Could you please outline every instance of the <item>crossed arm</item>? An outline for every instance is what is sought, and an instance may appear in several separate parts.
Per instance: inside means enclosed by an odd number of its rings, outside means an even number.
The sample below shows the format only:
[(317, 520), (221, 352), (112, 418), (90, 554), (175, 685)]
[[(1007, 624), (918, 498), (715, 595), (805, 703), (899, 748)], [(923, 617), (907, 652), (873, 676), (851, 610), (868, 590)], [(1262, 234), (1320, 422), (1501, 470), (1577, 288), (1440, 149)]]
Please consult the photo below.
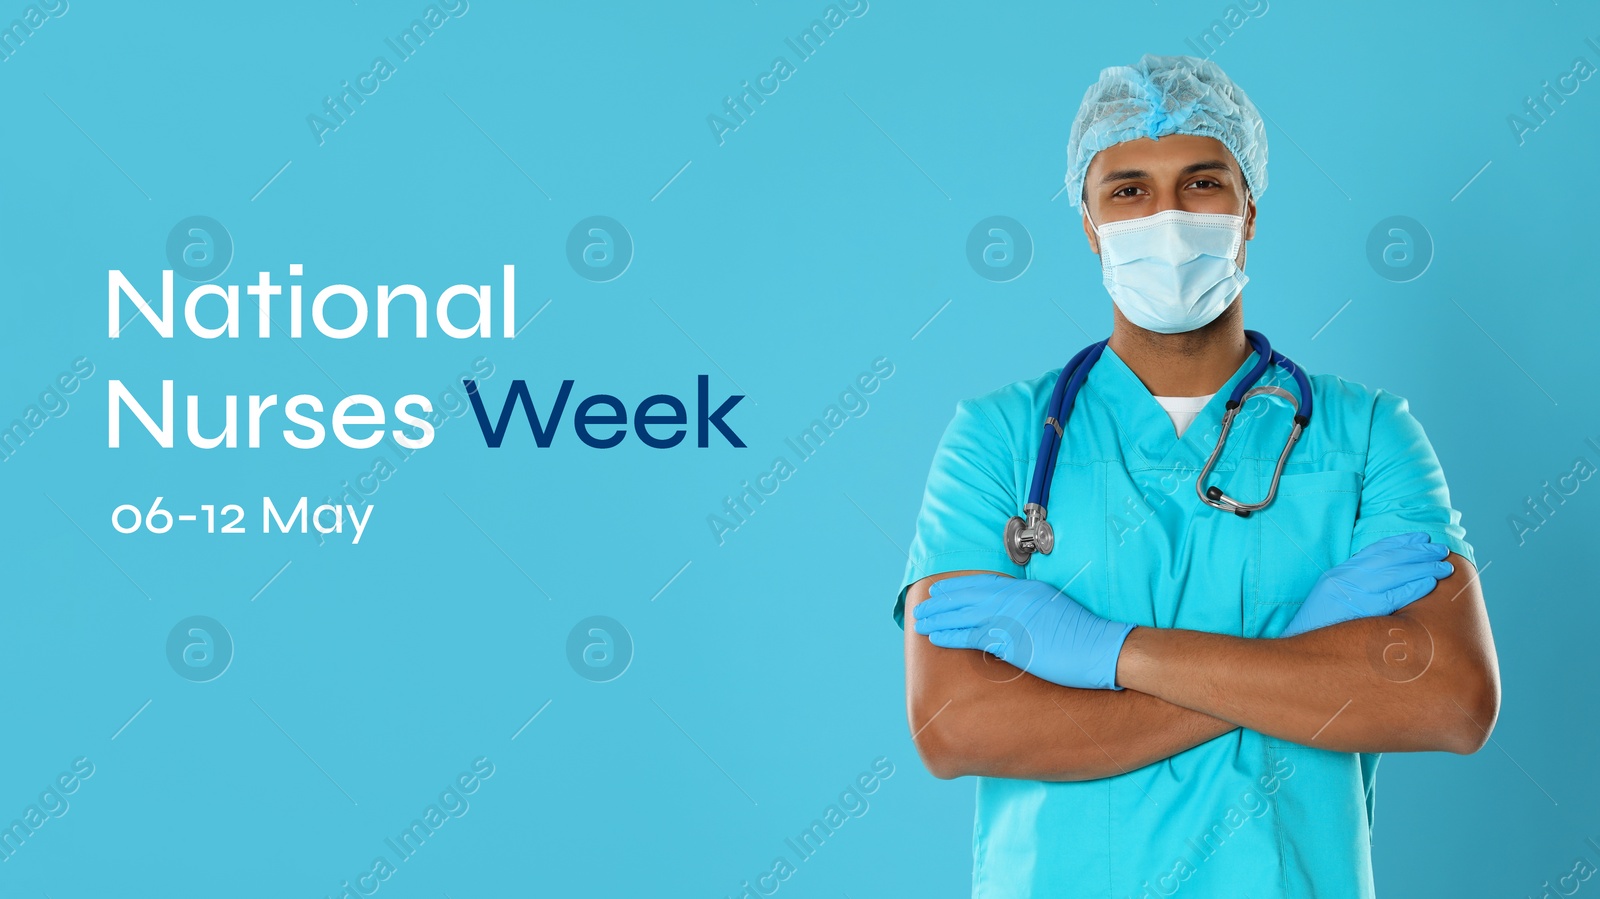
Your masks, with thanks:
[(1121, 691), (1065, 688), (1021, 672), (997, 678), (974, 661), (982, 652), (936, 647), (909, 625), (933, 583), (946, 577), (993, 572), (961, 571), (932, 575), (915, 582), (906, 594), (907, 711), (918, 751), (929, 771), (942, 778), (971, 775), (1054, 781), (1088, 780), (1120, 774), (1162, 760), (1241, 726), (1307, 746), (1349, 752), (1443, 750), (1468, 755), (1483, 746), (1498, 714), (1500, 691), (1496, 658), (1476, 571), (1469, 561), (1452, 552), (1453, 573), (1439, 581), (1432, 593), (1392, 615), (1352, 620), (1285, 639), (1255, 639), (1183, 630), (1137, 627), (1126, 639), (1116, 672)]

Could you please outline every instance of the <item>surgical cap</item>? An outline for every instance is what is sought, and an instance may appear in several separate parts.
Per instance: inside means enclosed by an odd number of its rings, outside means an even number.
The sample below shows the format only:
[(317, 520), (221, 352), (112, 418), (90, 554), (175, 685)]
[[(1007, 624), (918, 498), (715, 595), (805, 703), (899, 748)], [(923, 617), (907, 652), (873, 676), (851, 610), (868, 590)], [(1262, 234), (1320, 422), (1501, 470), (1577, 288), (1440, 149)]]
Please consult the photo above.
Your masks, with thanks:
[(1119, 143), (1144, 137), (1155, 138), (1173, 134), (1200, 135), (1217, 139), (1234, 155), (1253, 194), (1258, 197), (1266, 190), (1267, 145), (1264, 124), (1255, 106), (1213, 61), (1188, 56), (1162, 56), (1146, 54), (1133, 66), (1106, 67), (1085, 95), (1071, 129), (1068, 146), (1067, 192), (1073, 206), (1079, 205), (1089, 164), (1098, 152)]

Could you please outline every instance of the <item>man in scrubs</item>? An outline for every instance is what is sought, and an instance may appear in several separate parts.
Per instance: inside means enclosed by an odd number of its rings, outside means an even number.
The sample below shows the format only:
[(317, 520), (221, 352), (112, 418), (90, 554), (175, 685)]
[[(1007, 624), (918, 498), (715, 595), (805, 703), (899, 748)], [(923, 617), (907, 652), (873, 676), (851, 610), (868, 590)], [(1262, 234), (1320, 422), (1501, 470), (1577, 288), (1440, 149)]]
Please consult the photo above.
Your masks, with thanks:
[[(905, 629), (909, 726), (924, 764), (938, 777), (977, 776), (973, 895), (977, 897), (1371, 897), (1376, 768), (1382, 751), (1474, 752), (1485, 744), (1500, 708), (1497, 661), (1473, 557), (1434, 451), (1403, 397), (1331, 375), (1310, 376), (1315, 411), (1266, 508), (1243, 517), (1199, 501), (1194, 482), (1217, 440), (1228, 394), (1258, 362), (1243, 328), (1244, 241), (1253, 238), (1257, 199), (1266, 189), (1266, 134), (1256, 108), (1213, 62), (1187, 57), (1144, 56), (1137, 65), (1106, 69), (1087, 94), (1071, 132), (1067, 184), (1113, 300), (1114, 329), (1066, 421), (1048, 505), (1054, 548), (1014, 562), (1002, 538), (1008, 520), (1023, 510), (1057, 369), (960, 402), (934, 456), (895, 616)], [(1266, 394), (1246, 401), (1206, 482), (1247, 503), (1265, 497), (1296, 410), (1288, 399)], [(1272, 365), (1260, 381), (1299, 396), (1294, 378)]]

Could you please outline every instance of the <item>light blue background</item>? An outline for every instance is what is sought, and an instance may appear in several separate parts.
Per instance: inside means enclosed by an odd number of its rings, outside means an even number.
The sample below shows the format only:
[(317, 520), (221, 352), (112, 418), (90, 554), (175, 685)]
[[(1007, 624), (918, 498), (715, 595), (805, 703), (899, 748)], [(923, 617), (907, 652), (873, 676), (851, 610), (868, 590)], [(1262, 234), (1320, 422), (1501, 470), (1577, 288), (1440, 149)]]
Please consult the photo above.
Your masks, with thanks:
[[(1049, 369), (1110, 328), (1110, 305), (1061, 184), (1069, 119), (1098, 70), (1151, 52), (1184, 53), (1227, 4), (1119, 2), (1056, 10), (874, 0), (804, 63), (785, 44), (825, 3), (517, 4), (472, 0), (319, 147), (304, 121), (427, 6), (419, 2), (135, 5), (75, 0), (0, 64), (3, 335), (0, 424), (19, 416), (75, 357), (90, 357), (96, 374), (3, 465), (5, 739), (0, 742), (0, 824), (19, 815), (74, 757), (92, 758), (96, 774), (0, 870), (4, 896), (319, 896), (336, 894), (478, 756), (496, 765), (470, 804), (381, 886), (383, 897), (734, 895), (782, 855), (798, 866), (783, 897), (962, 896), (969, 876), (973, 782), (938, 782), (919, 766), (904, 715), (902, 635), (890, 618), (929, 458), (957, 400)], [(1270, 177), (1248, 259), (1247, 321), (1303, 365), (1406, 395), (1437, 449), (1482, 569), (1506, 690), (1495, 741), (1475, 756), (1389, 754), (1380, 767), (1375, 874), (1383, 895), (1538, 895), (1598, 838), (1594, 582), (1600, 482), (1588, 481), (1521, 546), (1506, 520), (1583, 456), (1600, 463), (1594, 257), (1600, 79), (1587, 81), (1521, 146), (1505, 120), (1581, 55), (1600, 65), (1596, 4), (1276, 3), (1256, 10), (1212, 55), (1269, 117)], [(106, 448), (106, 381), (117, 377), (148, 398), (170, 377), (215, 420), (225, 393), (439, 395), (480, 355), (496, 367), (483, 389), (495, 404), (516, 377), (545, 405), (562, 379), (634, 402), (653, 392), (749, 395), (727, 419), (750, 447), (590, 450), (564, 431), (543, 451), (515, 428), (504, 449), (487, 450), (470, 418), (454, 419), (386, 482), (359, 547), (293, 535), (115, 534), (109, 510), (162, 495), (169, 510), (240, 502), (254, 531), (260, 496), (322, 498), (371, 468), (376, 449), (161, 450), (135, 430), (123, 450)], [(519, 319), (550, 303), (516, 340), (268, 338), (106, 337), (106, 269), (158, 292), (168, 231), (191, 214), (221, 220), (237, 247), (225, 284), (305, 264), (304, 285), (498, 283), (502, 264), (517, 265)], [(581, 279), (564, 258), (568, 230), (591, 214), (621, 220), (637, 247), (626, 274), (605, 284)], [(230, 669), (209, 684), (178, 678), (164, 655), (172, 625), (196, 613), (221, 620), (236, 645)], [(1019, 279), (993, 284), (967, 264), (967, 232), (989, 215), (1013, 216), (1031, 232), (1035, 258)], [(622, 678), (592, 684), (567, 663), (566, 634), (590, 614), (620, 620), (636, 650)], [(1424, 276), (1397, 284), (1367, 254), (1369, 231), (1395, 214), (1420, 221), (1435, 246)], [(803, 863), (785, 846), (881, 756), (896, 766), (869, 804)], [(801, 463), (785, 445), (881, 356), (895, 372), (814, 457)], [(799, 470), (721, 547), (705, 519), (782, 454)], [(705, 119), (782, 54), (798, 71), (719, 147)], [(0, 25), (27, 8), (0, 4)]]

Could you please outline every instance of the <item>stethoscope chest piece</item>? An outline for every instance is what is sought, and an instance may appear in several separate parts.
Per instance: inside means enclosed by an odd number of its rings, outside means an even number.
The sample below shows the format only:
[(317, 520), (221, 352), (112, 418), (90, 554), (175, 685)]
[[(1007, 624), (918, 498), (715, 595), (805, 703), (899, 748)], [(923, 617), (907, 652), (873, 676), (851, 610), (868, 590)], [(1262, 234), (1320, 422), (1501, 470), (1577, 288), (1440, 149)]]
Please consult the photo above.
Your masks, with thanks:
[(1013, 516), (1007, 522), (1004, 533), (1004, 540), (1009, 557), (1017, 565), (1026, 565), (1034, 551), (1049, 554), (1053, 548), (1053, 528), (1045, 519), (1047, 510), (1041, 505), (1030, 503), (1023, 507), (1027, 517)]

